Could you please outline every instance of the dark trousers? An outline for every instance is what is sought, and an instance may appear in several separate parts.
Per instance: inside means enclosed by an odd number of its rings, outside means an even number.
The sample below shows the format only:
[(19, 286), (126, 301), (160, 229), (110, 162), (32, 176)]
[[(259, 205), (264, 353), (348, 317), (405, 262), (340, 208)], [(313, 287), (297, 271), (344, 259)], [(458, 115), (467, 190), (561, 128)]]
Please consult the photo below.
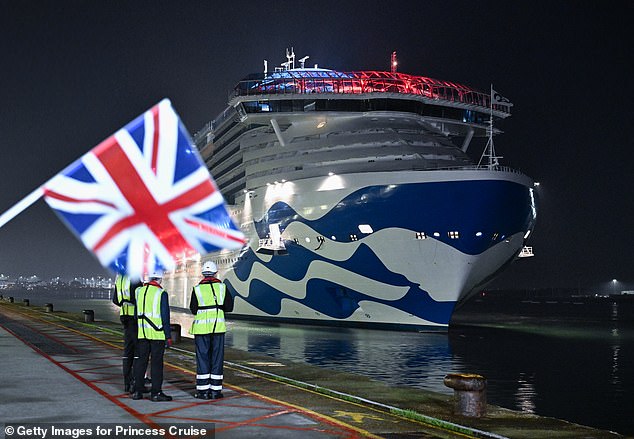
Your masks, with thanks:
[(137, 338), (137, 333), (138, 329), (136, 320), (132, 317), (122, 316), (121, 320), (124, 330), (124, 347), (122, 359), (122, 371), (124, 379), (124, 384), (126, 387), (131, 383), (133, 376), (133, 362), (135, 354), (135, 349)]
[(219, 334), (209, 334), (195, 335), (195, 340), (197, 367), (197, 371), (196, 388), (198, 392), (218, 391), (222, 391), (225, 333)]
[(163, 371), (163, 360), (165, 349), (165, 340), (160, 340), (137, 339), (137, 357), (134, 364), (135, 392), (142, 392), (144, 388), (144, 375), (151, 356), (151, 394), (154, 395), (162, 391)]

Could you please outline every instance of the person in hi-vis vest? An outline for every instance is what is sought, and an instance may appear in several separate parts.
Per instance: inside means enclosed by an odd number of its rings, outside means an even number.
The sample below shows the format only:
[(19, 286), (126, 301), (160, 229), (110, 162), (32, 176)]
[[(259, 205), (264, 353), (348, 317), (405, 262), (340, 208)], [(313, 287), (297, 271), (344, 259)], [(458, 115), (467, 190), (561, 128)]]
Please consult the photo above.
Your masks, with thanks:
[(164, 394), (162, 390), (163, 374), (163, 359), (166, 346), (171, 346), (171, 337), (170, 314), (167, 292), (160, 285), (162, 274), (157, 271), (149, 275), (149, 280), (135, 290), (137, 324), (138, 328), (137, 337), (137, 350), (134, 365), (135, 388), (132, 398), (136, 400), (141, 399), (144, 386), (144, 374), (151, 356), (151, 394), (150, 399), (157, 402), (164, 401), (171, 401), (172, 397)]
[(142, 285), (141, 281), (131, 282), (127, 275), (117, 274), (115, 281), (115, 287), (112, 300), (114, 304), (120, 307), (120, 320), (123, 326), (124, 332), (124, 346), (122, 360), (122, 370), (124, 381), (125, 393), (132, 392), (133, 375), (132, 370), (138, 330), (135, 315), (135, 311), (134, 292), (137, 287)]
[(194, 337), (196, 351), (197, 369), (195, 398), (204, 399), (215, 399), (223, 397), (222, 390), (224, 351), (224, 343), (226, 330), (225, 313), (233, 311), (233, 299), (227, 290), (225, 284), (215, 277), (218, 270), (216, 264), (211, 261), (206, 261), (202, 268), (203, 278), (198, 285), (193, 288), (190, 303), (190, 310), (195, 316), (190, 332)]

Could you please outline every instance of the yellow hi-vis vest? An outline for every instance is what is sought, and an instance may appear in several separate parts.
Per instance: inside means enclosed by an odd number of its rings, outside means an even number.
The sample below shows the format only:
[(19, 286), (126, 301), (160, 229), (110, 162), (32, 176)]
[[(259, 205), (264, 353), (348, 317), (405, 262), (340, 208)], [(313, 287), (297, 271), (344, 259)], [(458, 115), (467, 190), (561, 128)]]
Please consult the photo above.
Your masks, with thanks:
[(224, 311), (220, 308), (224, 303), (226, 292), (226, 287), (223, 283), (217, 282), (206, 284), (200, 284), (194, 287), (194, 291), (198, 302), (198, 309), (190, 331), (192, 335), (202, 334), (225, 333), (226, 329)]
[(136, 289), (135, 293), (137, 308), (138, 339), (161, 340), (166, 339), (163, 329), (163, 324), (161, 316), (161, 297), (164, 290), (154, 285), (143, 285)]
[(118, 302), (121, 303), (120, 310), (120, 316), (134, 316), (134, 304), (131, 300), (130, 283), (129, 277), (124, 275), (118, 274), (115, 280), (115, 288)]

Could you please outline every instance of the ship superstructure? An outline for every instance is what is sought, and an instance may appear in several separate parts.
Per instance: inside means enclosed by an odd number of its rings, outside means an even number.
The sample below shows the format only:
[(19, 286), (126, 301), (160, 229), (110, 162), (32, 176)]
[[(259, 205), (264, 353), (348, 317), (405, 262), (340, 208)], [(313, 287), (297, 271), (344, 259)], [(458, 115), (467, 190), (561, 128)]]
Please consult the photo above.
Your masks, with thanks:
[[(372, 71), (345, 72), (305, 66), (306, 56), (296, 69), (294, 54), (287, 51), (287, 62), (274, 71), (250, 76), (236, 84), (226, 110), (196, 135), (196, 144), (230, 207), (236, 223), (250, 239), (248, 246), (238, 251), (206, 255), (221, 267), (220, 275), (236, 298), (234, 315), (252, 318), (405, 328), (448, 326), (455, 304), (469, 296), (520, 254), (535, 223), (536, 209), (532, 179), (512, 169), (498, 164), (493, 148), (493, 121), (510, 116), (511, 102), (460, 84), (400, 73)], [(187, 306), (192, 285), (198, 280), (200, 260), (184, 261), (166, 280), (165, 288), (173, 294), (172, 302)], [(488, 137), (485, 163), (476, 164), (466, 153), (472, 140)]]

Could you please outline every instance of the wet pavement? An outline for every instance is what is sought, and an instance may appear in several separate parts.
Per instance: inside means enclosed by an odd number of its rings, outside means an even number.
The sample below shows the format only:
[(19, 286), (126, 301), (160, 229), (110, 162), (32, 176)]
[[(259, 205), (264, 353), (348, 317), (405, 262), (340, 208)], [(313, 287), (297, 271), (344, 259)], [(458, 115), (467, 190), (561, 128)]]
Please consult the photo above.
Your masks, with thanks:
[[(30, 307), (2, 300), (0, 304), (0, 352), (2, 367), (0, 378), (0, 421), (6, 425), (33, 424), (85, 424), (90, 428), (113, 428), (127, 425), (135, 428), (166, 429), (170, 437), (201, 437), (203, 429), (219, 438), (312, 438), (325, 437), (346, 438), (369, 437), (400, 438), (503, 437), (579, 437), (596, 438), (621, 437), (615, 434), (549, 418), (541, 418), (490, 406), (485, 417), (478, 419), (452, 414), (452, 397), (410, 388), (400, 388), (379, 383), (357, 375), (340, 373), (299, 363), (281, 362), (268, 357), (231, 349), (226, 350), (224, 399), (206, 401), (193, 398), (195, 383), (195, 363), (192, 340), (185, 338), (166, 352), (164, 392), (174, 398), (171, 402), (153, 402), (147, 399), (134, 401), (123, 390), (121, 371), (121, 326), (107, 321), (85, 322), (83, 314), (46, 311), (43, 307)], [(141, 437), (131, 434), (119, 437)]]

